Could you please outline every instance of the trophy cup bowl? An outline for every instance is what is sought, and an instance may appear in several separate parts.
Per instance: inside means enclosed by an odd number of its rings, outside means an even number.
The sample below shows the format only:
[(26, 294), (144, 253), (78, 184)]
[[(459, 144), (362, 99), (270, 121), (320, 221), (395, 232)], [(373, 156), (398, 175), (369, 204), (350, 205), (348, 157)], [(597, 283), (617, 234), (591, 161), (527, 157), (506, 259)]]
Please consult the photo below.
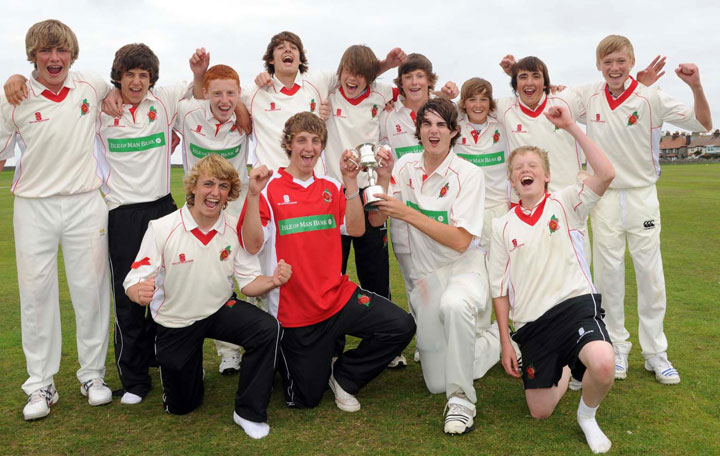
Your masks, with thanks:
[[(376, 184), (377, 175), (375, 169), (382, 166), (382, 158), (379, 163), (376, 154), (377, 145), (370, 143), (362, 143), (350, 151), (355, 155), (355, 160), (350, 159), (360, 168), (368, 173), (369, 186), (363, 191), (364, 203), (364, 207), (366, 211), (377, 211), (376, 203), (379, 199), (373, 195), (385, 192), (382, 186)], [(380, 146), (384, 148), (388, 146)]]

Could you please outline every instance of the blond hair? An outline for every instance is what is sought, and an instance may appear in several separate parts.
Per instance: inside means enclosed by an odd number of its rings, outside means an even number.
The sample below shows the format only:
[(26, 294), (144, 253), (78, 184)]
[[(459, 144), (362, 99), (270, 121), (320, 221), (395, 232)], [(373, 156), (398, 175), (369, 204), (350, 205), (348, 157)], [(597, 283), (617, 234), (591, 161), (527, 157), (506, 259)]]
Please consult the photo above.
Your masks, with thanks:
[[(549, 157), (546, 151), (535, 146), (521, 146), (512, 151), (508, 159), (508, 175), (511, 176), (512, 174), (512, 164), (515, 157), (528, 153), (533, 153), (537, 155), (541, 160), (542, 165), (546, 175), (550, 175), (550, 170)], [(548, 184), (546, 181), (545, 185), (545, 189), (547, 192)]]
[(210, 154), (198, 161), (184, 180), (184, 187), (187, 206), (193, 207), (195, 196), (193, 193), (198, 180), (201, 175), (211, 176), (217, 179), (229, 182), (231, 187), (228, 197), (228, 201), (236, 200), (239, 196), (240, 190), (240, 181), (238, 173), (230, 162), (224, 158), (216, 154)]
[(76, 60), (79, 54), (79, 47), (76, 35), (67, 25), (57, 20), (50, 19), (34, 24), (28, 31), (25, 39), (27, 59), (32, 63), (36, 63), (36, 55), (38, 50), (42, 48), (49, 48), (62, 47), (69, 51), (71, 56), (71, 64)]
[(626, 51), (633, 63), (635, 59), (633, 46), (629, 39), (620, 35), (609, 35), (600, 41), (596, 49), (596, 64), (599, 68), (602, 59), (613, 52), (622, 51)]

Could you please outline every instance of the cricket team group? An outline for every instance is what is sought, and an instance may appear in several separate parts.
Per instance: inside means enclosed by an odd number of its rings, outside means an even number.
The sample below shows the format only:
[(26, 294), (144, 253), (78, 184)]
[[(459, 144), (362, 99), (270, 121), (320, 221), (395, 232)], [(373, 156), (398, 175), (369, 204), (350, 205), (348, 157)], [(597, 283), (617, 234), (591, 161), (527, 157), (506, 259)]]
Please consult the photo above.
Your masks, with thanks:
[[(60, 244), (76, 321), (80, 391), (92, 406), (110, 403), (114, 394), (104, 382), (110, 312), (114, 308), (114, 348), (123, 404), (139, 404), (151, 389), (150, 365), (159, 365), (165, 412), (185, 415), (203, 403), (203, 341), (215, 338), (223, 373), (239, 372), (233, 418), (250, 438), (269, 435), (267, 409), (276, 372), (281, 376), (286, 405), (297, 408), (315, 408), (329, 386), (341, 411), (358, 411), (360, 390), (387, 368), (407, 366), (403, 352), (416, 334), (416, 356), (429, 392), (447, 394), (443, 432), (460, 435), (473, 429), (477, 398), (474, 383), (499, 361), (509, 375), (522, 379), (530, 415), (547, 419), (568, 387), (582, 390), (576, 418), (593, 453), (607, 452), (612, 444), (595, 421), (596, 410), (615, 380), (628, 376), (629, 334), (624, 325), (624, 256), (627, 242), (637, 275), (639, 338), (646, 367), (660, 383), (679, 384), (680, 376), (668, 359), (663, 323), (666, 300), (660, 245), (661, 220), (655, 184), (659, 176), (659, 142), (663, 121), (697, 132), (712, 129), (710, 111), (695, 64), (680, 64), (675, 72), (691, 89), (695, 105), (690, 108), (654, 86), (666, 61), (658, 58), (633, 78), (634, 50), (628, 38), (612, 34), (598, 43), (596, 59), (602, 82), (568, 88), (552, 86), (547, 66), (536, 57), (502, 59), (514, 96), (495, 99), (490, 82), (472, 77), (459, 88), (451, 81), (435, 92), (439, 80), (428, 57), (393, 48), (382, 61), (366, 45), (349, 46), (334, 73), (310, 72), (301, 39), (291, 31), (273, 35), (262, 58), (266, 70), (241, 89), (237, 72), (227, 65), (210, 65), (210, 53), (198, 48), (189, 60), (193, 81), (157, 88), (159, 59), (145, 44), (129, 44), (117, 50), (108, 81), (93, 73), (69, 71), (80, 51), (74, 31), (55, 19), (34, 24), (26, 34), (26, 55), (34, 67), (30, 76), (10, 76), (0, 103), (0, 170), (19, 148), (12, 188), (23, 347), (27, 363), (25, 420), (44, 418), (59, 398), (53, 378), (60, 368), (61, 340), (57, 261)], [(170, 193), (170, 161), (181, 136), (186, 203), (179, 210)], [(409, 312), (391, 302), (388, 241), (392, 246), (405, 283)], [(351, 282), (345, 272), (352, 247), (360, 286)], [(393, 86), (374, 82), (379, 74), (397, 67)], [(345, 349), (346, 334), (360, 339), (354, 348)], [(593, 230), (592, 252), (586, 229), (589, 215)]]

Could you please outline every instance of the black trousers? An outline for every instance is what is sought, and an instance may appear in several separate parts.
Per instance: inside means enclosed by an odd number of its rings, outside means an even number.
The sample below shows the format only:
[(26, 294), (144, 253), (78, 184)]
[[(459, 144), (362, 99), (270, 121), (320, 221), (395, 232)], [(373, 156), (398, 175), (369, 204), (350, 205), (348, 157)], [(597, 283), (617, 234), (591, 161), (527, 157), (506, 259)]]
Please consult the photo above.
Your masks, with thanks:
[[(287, 405), (291, 407), (302, 408), (313, 408), (319, 403), (326, 388), (332, 369), (336, 380), (345, 391), (353, 395), (382, 372), (390, 361), (408, 345), (415, 332), (415, 322), (409, 314), (382, 296), (358, 288), (341, 310), (330, 318), (313, 325), (296, 328), (284, 328), (281, 343), (281, 356), (280, 365)], [(347, 334), (363, 339), (357, 347), (341, 354), (332, 368), (332, 360), (336, 341)]]
[(174, 414), (187, 414), (202, 404), (204, 396), (203, 371), (203, 343), (206, 338), (221, 340), (242, 346), (245, 351), (238, 381), (238, 386), (235, 398), (235, 413), (248, 420), (258, 422), (267, 422), (267, 408), (271, 393), (279, 340), (280, 326), (276, 319), (262, 310), (234, 296), (214, 314), (187, 327), (181, 328), (167, 328), (158, 324), (155, 345), (163, 387), (163, 399), (166, 412)]
[(150, 221), (171, 213), (177, 209), (171, 195), (169, 194), (155, 201), (121, 206), (110, 211), (108, 221), (108, 238), (115, 312), (114, 343), (115, 357), (120, 379), (125, 390), (144, 398), (151, 388), (151, 380), (148, 371), (149, 364), (154, 357), (153, 350), (153, 342), (155, 334), (155, 325), (148, 309), (129, 300), (123, 288), (123, 281), (130, 270)]
[(342, 274), (346, 273), (351, 244), (354, 246), (356, 271), (362, 288), (384, 297), (390, 300), (389, 263), (388, 242), (386, 225), (379, 227), (374, 227), (370, 224), (367, 211), (365, 211), (365, 234), (360, 237), (342, 236), (343, 257), (342, 262)]

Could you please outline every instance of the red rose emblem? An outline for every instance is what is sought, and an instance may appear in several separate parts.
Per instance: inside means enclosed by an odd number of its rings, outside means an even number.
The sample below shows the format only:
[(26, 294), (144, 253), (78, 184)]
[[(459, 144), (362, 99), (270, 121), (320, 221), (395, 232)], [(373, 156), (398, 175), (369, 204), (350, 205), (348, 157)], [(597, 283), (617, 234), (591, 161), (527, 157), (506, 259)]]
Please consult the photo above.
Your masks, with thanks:
[(636, 124), (639, 118), (638, 112), (636, 111), (628, 117), (628, 126), (631, 126)]
[(312, 99), (310, 104), (310, 108), (311, 112), (314, 112), (316, 108), (316, 103), (314, 99)]
[(230, 256), (231, 252), (231, 248), (228, 244), (220, 253), (220, 260), (223, 261), (224, 261)]
[(367, 307), (369, 307), (369, 303), (371, 299), (370, 297), (361, 293), (359, 293), (358, 296), (358, 303)]
[(552, 215), (552, 216), (548, 224), (549, 229), (551, 234), (558, 230), (559, 226), (558, 220), (555, 215)]
[(154, 111), (149, 111), (148, 113), (148, 117), (150, 121), (154, 121), (156, 118), (156, 112)]
[(534, 367), (531, 366), (526, 369), (526, 373), (529, 379), (531, 379), (531, 380), (535, 378), (535, 371)]
[(236, 303), (237, 301), (232, 299), (227, 302), (226, 302), (225, 306), (228, 307), (233, 307)]
[(378, 109), (377, 105), (373, 105), (373, 107), (371, 111), (373, 119), (374, 118), (376, 117), (378, 113)]
[(446, 183), (445, 186), (442, 187), (439, 194), (439, 197), (445, 197), (449, 188), (449, 183)]
[(89, 111), (89, 104), (87, 100), (88, 99), (83, 99), (83, 101), (80, 108), (81, 110), (81, 116), (82, 116), (86, 115)]
[(493, 142), (494, 144), (498, 142), (500, 138), (500, 135), (498, 130), (496, 130), (493, 135)]

